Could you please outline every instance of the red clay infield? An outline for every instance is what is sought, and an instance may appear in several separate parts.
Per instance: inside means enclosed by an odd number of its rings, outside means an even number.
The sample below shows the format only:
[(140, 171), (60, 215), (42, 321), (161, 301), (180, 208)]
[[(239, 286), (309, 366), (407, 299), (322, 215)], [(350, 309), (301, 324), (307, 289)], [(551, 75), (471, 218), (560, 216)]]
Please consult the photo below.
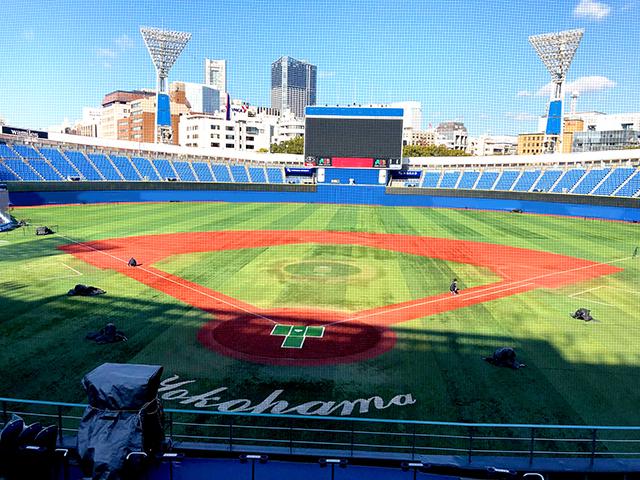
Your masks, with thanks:
[[(395, 333), (387, 327), (394, 324), (497, 299), (538, 288), (556, 288), (620, 271), (617, 267), (566, 256), (507, 246), (460, 240), (390, 234), (314, 231), (221, 231), (165, 234), (111, 239), (65, 245), (60, 249), (100, 268), (114, 270), (213, 315), (214, 319), (201, 328), (197, 338), (206, 347), (228, 356), (258, 363), (295, 366), (346, 363), (372, 358), (389, 350), (395, 345)], [(467, 289), (455, 297), (447, 293), (353, 313), (314, 309), (262, 309), (154, 268), (154, 263), (169, 256), (179, 254), (305, 243), (359, 245), (486, 267), (503, 279), (499, 282)], [(323, 338), (307, 338), (302, 348), (281, 348), (283, 337), (269, 335), (275, 323), (293, 325), (320, 325), (326, 327)], [(134, 256), (142, 265), (135, 268), (128, 267), (127, 260)]]

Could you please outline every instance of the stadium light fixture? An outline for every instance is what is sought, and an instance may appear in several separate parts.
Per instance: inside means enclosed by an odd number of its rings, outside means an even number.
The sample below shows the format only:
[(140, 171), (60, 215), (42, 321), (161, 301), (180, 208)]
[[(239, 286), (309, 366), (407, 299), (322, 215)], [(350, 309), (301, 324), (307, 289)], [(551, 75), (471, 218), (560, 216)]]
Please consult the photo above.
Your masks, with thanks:
[(575, 29), (558, 32), (530, 36), (529, 41), (551, 76), (554, 87), (552, 92), (544, 144), (548, 152), (553, 153), (561, 146), (563, 126), (563, 111), (562, 107), (563, 95), (563, 88), (567, 73), (584, 33), (584, 29)]
[(191, 38), (191, 33), (171, 31), (150, 27), (140, 27), (140, 31), (156, 70), (156, 101), (157, 105), (156, 118), (156, 126), (154, 138), (156, 143), (171, 143), (171, 131), (170, 106), (167, 81), (169, 72)]

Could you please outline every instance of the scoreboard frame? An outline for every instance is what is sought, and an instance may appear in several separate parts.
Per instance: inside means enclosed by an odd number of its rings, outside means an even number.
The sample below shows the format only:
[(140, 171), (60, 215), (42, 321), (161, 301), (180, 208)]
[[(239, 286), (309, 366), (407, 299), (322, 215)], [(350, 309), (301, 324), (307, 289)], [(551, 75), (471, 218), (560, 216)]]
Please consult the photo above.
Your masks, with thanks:
[[(309, 167), (383, 169), (391, 169), (398, 170), (402, 168), (402, 139), (404, 110), (400, 108), (380, 107), (314, 107), (305, 108), (305, 133), (304, 166)], [(310, 140), (312, 128), (320, 128), (320, 126), (314, 126), (310, 128), (310, 123), (314, 125), (316, 119), (336, 120), (336, 125), (326, 125), (330, 131), (332, 127), (336, 137), (340, 137), (338, 122), (343, 122), (347, 126), (349, 120), (361, 120), (365, 128), (370, 128), (375, 121), (381, 128), (387, 122), (395, 122), (387, 129), (383, 129), (381, 137), (390, 137), (397, 136), (397, 154), (394, 146), (385, 149), (386, 145), (379, 143), (380, 151), (376, 151), (375, 145), (371, 148), (360, 151), (357, 144), (350, 145), (346, 143), (336, 145), (333, 152), (319, 152), (322, 148), (318, 146), (317, 136)], [(367, 133), (371, 136), (371, 129)], [(342, 141), (346, 138), (343, 134)], [(336, 143), (342, 139), (338, 138)], [(312, 140), (314, 144), (310, 147)], [(344, 128), (348, 132), (349, 128)]]

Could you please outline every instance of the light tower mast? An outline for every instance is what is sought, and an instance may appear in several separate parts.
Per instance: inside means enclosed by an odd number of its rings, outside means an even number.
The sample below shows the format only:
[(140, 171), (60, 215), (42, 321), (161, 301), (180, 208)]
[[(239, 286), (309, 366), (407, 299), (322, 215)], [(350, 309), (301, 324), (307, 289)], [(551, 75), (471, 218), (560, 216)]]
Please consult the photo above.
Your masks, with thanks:
[(549, 106), (544, 144), (547, 153), (561, 152), (563, 126), (563, 105), (564, 93), (563, 89), (566, 76), (584, 32), (581, 28), (559, 32), (530, 36), (529, 41), (551, 75), (554, 86)]
[(156, 126), (154, 136), (154, 143), (171, 143), (172, 135), (171, 123), (170, 102), (168, 91), (168, 73), (192, 36), (190, 33), (163, 30), (149, 27), (141, 27), (140, 32), (154, 64), (156, 71)]

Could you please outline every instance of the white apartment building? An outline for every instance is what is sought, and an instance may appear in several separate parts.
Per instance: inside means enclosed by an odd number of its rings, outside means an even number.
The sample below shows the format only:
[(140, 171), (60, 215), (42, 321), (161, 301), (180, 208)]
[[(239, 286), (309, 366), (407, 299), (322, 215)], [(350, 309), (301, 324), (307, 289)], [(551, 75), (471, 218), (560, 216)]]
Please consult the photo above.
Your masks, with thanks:
[(179, 126), (179, 136), (181, 146), (200, 148), (204, 149), (215, 148), (234, 150), (250, 150), (257, 151), (261, 149), (269, 150), (274, 128), (271, 124), (254, 119), (240, 119), (228, 120), (213, 115), (193, 113), (182, 117)]
[(517, 136), (498, 136), (482, 135), (478, 137), (468, 139), (466, 152), (471, 155), (476, 156), (507, 155), (515, 155), (517, 150), (518, 138)]

